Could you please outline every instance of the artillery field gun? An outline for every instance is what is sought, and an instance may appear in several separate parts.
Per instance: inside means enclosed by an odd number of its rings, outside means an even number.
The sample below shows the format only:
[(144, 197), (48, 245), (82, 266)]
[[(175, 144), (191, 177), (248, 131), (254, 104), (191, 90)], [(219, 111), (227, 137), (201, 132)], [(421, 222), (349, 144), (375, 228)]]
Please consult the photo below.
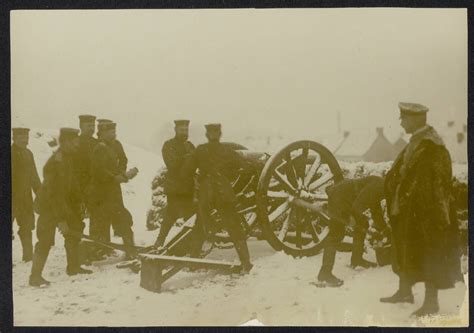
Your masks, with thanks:
[[(329, 231), (329, 219), (325, 212), (327, 201), (326, 188), (342, 180), (343, 176), (340, 166), (330, 151), (322, 145), (312, 141), (305, 140), (291, 143), (272, 156), (262, 152), (252, 152), (239, 145), (229, 143), (240, 154), (251, 163), (258, 166), (254, 171), (242, 170), (235, 170), (229, 177), (238, 200), (237, 209), (242, 217), (241, 221), (248, 236), (256, 227), (261, 230), (263, 238), (277, 251), (282, 251), (295, 257), (316, 255), (322, 248), (323, 242)], [(195, 215), (187, 221), (178, 234), (169, 241), (161, 251), (150, 254), (140, 254), (141, 264), (141, 286), (151, 291), (160, 291), (162, 283), (185, 267), (198, 268), (238, 268), (239, 263), (229, 262), (219, 262), (196, 258), (183, 258), (189, 254), (188, 246), (192, 239), (192, 228), (196, 217)], [(217, 226), (219, 217), (216, 211), (211, 209), (210, 215)], [(225, 241), (225, 236), (221, 236), (221, 241)]]

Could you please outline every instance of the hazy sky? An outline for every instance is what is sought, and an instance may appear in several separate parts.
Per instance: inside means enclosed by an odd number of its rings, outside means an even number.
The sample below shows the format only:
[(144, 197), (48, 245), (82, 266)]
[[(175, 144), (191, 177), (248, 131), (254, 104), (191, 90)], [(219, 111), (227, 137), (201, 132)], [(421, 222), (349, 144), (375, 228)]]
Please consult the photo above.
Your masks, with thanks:
[(340, 112), (342, 129), (374, 131), (374, 126), (384, 126), (387, 132), (395, 137), (400, 131), (397, 105), (399, 101), (413, 101), (425, 104), (431, 108), (430, 123), (440, 126), (450, 119), (465, 124), (467, 116), (467, 11), (463, 9), (292, 9), (249, 10), (202, 10), (14, 11), (11, 16), (12, 74), (12, 125), (54, 128), (61, 126), (77, 126), (77, 114), (90, 113), (117, 121), (119, 134), (124, 140), (144, 146), (161, 145), (166, 136), (171, 135), (173, 118), (190, 118), (193, 131), (192, 140), (203, 140), (202, 124), (209, 122), (222, 122), (226, 138), (235, 140), (249, 134), (281, 134), (285, 136), (311, 139), (327, 133), (332, 135), (338, 130), (336, 112)]

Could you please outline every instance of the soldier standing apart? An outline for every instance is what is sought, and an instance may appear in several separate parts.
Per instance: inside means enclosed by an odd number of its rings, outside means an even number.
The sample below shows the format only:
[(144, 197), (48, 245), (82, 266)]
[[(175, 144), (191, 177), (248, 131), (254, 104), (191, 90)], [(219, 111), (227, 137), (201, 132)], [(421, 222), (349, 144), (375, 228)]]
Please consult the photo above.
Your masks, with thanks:
[(155, 243), (156, 248), (162, 247), (171, 228), (179, 217), (188, 218), (194, 213), (193, 198), (193, 192), (194, 188), (193, 177), (189, 175), (182, 177), (182, 168), (187, 157), (188, 159), (195, 149), (194, 145), (188, 140), (189, 134), (189, 120), (175, 120), (175, 137), (165, 142), (162, 148), (162, 154), (167, 170), (164, 187), (165, 194), (167, 195), (167, 204), (164, 218), (159, 230), (159, 234)]
[(438, 133), (426, 122), (428, 108), (420, 104), (408, 103), (399, 103), (401, 124), (407, 134), (411, 134), (410, 142), (398, 156), (386, 177), (385, 188), (392, 229), (393, 270), (399, 277), (399, 287), (394, 295), (380, 299), (381, 302), (392, 303), (413, 302), (412, 285), (417, 282), (425, 282), (425, 295), (423, 305), (412, 314), (419, 317), (439, 312), (438, 289), (452, 288), (460, 273), (460, 267), (457, 237), (458, 227), (451, 201), (452, 169), (450, 155)]
[(120, 168), (118, 155), (114, 147), (116, 140), (116, 124), (112, 122), (99, 123), (98, 129), (101, 137), (101, 142), (97, 144), (93, 152), (91, 168), (91, 177), (90, 204), (92, 213), (99, 229), (99, 238), (104, 241), (110, 241), (110, 227), (112, 223), (119, 237), (122, 237), (124, 244), (129, 246), (130, 250), (126, 255), (131, 256), (134, 243), (134, 236), (131, 227), (133, 223), (132, 217), (129, 211), (124, 206), (121, 188), (121, 184), (128, 182), (129, 179), (126, 173)]
[(50, 283), (42, 277), (42, 272), (46, 262), (50, 249), (54, 245), (56, 227), (58, 227), (65, 239), (64, 243), (67, 257), (67, 274), (71, 276), (78, 274), (89, 274), (93, 272), (80, 266), (78, 249), (81, 238), (70, 235), (69, 230), (81, 233), (84, 227), (81, 215), (82, 198), (75, 168), (75, 155), (77, 151), (79, 129), (61, 128), (59, 139), (59, 148), (49, 159), (45, 165), (43, 171), (44, 181), (35, 200), (35, 208), (39, 215), (37, 230), (38, 243), (36, 243), (29, 283), (32, 286), (48, 285)]
[(18, 234), (22, 245), (23, 253), (22, 260), (26, 262), (31, 261), (33, 256), (32, 231), (35, 227), (35, 220), (32, 193), (32, 189), (37, 196), (41, 184), (35, 164), (34, 158), (32, 153), (27, 147), (29, 140), (29, 129), (25, 128), (12, 128), (13, 139), (13, 143), (11, 147), (12, 171), (12, 221), (16, 220), (19, 227)]
[(335, 262), (336, 250), (337, 246), (343, 239), (347, 227), (353, 236), (353, 242), (351, 262), (351, 267), (354, 268), (360, 267), (365, 268), (377, 267), (376, 263), (368, 261), (363, 258), (365, 237), (369, 226), (368, 220), (364, 213), (366, 210), (370, 209), (375, 228), (380, 231), (384, 230), (386, 227), (383, 217), (381, 202), (384, 197), (384, 182), (383, 178), (375, 176), (370, 176), (358, 179), (346, 179), (332, 186), (327, 189), (328, 199), (328, 213), (331, 219), (330, 231), (325, 245), (321, 269), (318, 275), (319, 286), (340, 287), (344, 282), (332, 274), (332, 270)]
[(196, 227), (197, 232), (201, 232), (210, 222), (209, 212), (214, 208), (218, 211), (224, 226), (227, 230), (237, 252), (242, 265), (242, 273), (248, 273), (253, 266), (251, 263), (244, 230), (241, 223), (241, 219), (236, 209), (237, 200), (230, 181), (229, 176), (230, 170), (242, 168), (247, 171), (251, 167), (237, 152), (219, 142), (222, 134), (220, 124), (210, 124), (205, 126), (208, 143), (204, 144), (198, 146), (185, 166), (184, 171), (185, 175), (194, 175), (197, 168), (199, 171), (199, 191), (198, 195), (200, 216), (197, 220), (198, 225)]

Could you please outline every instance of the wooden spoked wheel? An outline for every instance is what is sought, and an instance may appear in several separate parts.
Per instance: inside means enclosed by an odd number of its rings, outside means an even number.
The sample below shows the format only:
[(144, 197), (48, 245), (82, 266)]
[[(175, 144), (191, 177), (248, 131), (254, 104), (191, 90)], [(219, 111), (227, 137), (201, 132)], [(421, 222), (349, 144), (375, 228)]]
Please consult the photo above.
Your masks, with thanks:
[[(258, 219), (267, 240), (275, 250), (281, 250), (293, 256), (311, 256), (317, 254), (321, 249), (329, 231), (329, 220), (325, 212), (327, 208), (327, 197), (325, 189), (343, 179), (342, 171), (337, 161), (330, 151), (322, 145), (312, 141), (298, 141), (288, 145), (268, 160), (259, 177), (256, 200)], [(310, 205), (313, 209), (306, 208), (301, 205), (294, 205), (295, 200)]]

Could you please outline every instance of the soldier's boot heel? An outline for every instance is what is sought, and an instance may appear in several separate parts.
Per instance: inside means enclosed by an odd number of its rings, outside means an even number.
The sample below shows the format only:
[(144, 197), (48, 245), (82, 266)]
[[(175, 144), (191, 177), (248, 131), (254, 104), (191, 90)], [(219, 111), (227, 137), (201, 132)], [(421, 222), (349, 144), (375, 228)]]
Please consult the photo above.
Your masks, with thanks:
[(251, 270), (253, 268), (253, 264), (250, 261), (250, 257), (248, 248), (247, 244), (245, 240), (240, 240), (236, 242), (235, 243), (235, 247), (241, 262), (241, 268), (240, 273), (243, 274), (248, 274)]
[(426, 316), (435, 314), (439, 312), (438, 290), (434, 285), (429, 284), (425, 286), (425, 296), (424, 301), (421, 307), (417, 310), (412, 313), (411, 316), (418, 317)]
[(29, 285), (32, 286), (39, 287), (44, 285), (48, 285), (51, 283), (42, 277), (42, 273), (48, 256), (49, 250), (42, 251), (37, 249), (41, 248), (37, 246), (37, 247), (33, 256), (33, 261), (31, 270), (31, 274), (29, 278)]
[(385, 303), (409, 303), (413, 304), (414, 302), (414, 297), (412, 293), (410, 292), (402, 292), (401, 290), (397, 290), (392, 296), (380, 298), (380, 302)]
[(358, 258), (360, 259), (351, 260), (351, 268), (356, 269), (354, 268), (361, 267), (365, 269), (378, 267), (377, 266), (377, 264), (375, 262), (369, 261), (363, 258)]
[(36, 276), (32, 275), (29, 278), (29, 285), (35, 287), (49, 286), (50, 284), (50, 282), (42, 277), (40, 274), (40, 276)]
[(338, 287), (342, 286), (344, 282), (343, 280), (338, 278), (332, 274), (333, 273), (325, 269), (322, 269), (318, 275), (318, 281), (314, 284), (319, 287)]

